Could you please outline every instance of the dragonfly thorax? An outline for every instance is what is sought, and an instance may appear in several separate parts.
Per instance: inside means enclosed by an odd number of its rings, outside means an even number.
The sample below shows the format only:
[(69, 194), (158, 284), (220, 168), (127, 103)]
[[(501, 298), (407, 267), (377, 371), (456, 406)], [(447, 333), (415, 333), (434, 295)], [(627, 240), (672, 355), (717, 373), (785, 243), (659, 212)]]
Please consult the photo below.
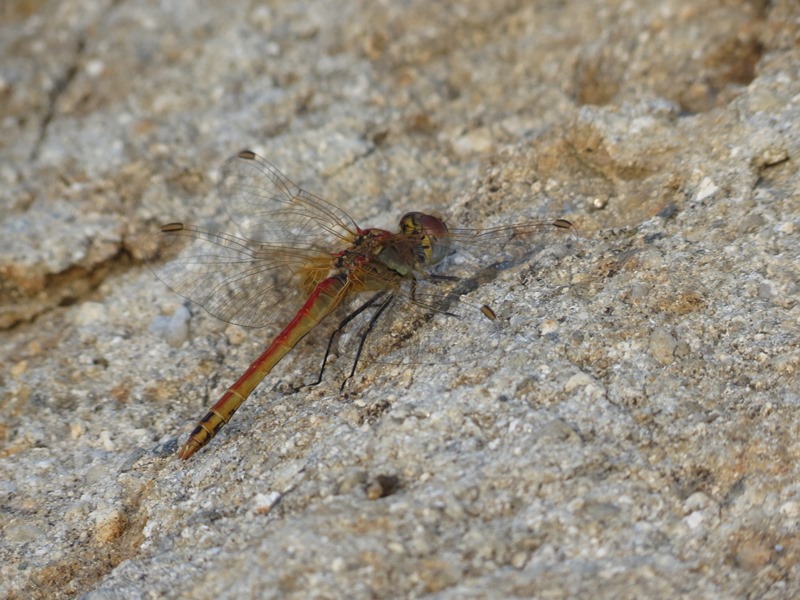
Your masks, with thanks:
[(372, 228), (359, 231), (359, 235), (347, 249), (337, 254), (334, 264), (335, 270), (351, 280), (360, 291), (385, 289), (394, 286), (414, 268), (414, 261), (410, 243), (396, 234), (382, 229)]

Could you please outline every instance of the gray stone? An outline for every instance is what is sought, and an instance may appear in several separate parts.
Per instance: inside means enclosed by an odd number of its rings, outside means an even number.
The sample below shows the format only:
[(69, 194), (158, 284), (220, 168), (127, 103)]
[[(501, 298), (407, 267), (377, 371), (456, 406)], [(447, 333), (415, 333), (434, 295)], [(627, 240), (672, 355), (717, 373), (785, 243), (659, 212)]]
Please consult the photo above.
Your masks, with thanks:
[[(794, 2), (641, 1), (402, 3), (283, 2), (148, 3), (85, 1), (8, 3), (0, 12), (0, 322), (0, 596), (24, 598), (311, 598), (433, 597), (800, 598), (798, 543), (800, 381), (800, 185), (796, 165), (800, 152), (800, 7)], [(407, 210), (439, 211), (452, 227), (489, 227), (542, 218), (568, 218), (579, 236), (541, 236), (525, 259), (485, 271), (459, 303), (475, 319), (419, 318), (411, 308), (383, 332), (343, 391), (353, 337), (340, 342), (320, 385), (314, 385), (329, 327), (301, 342), (211, 443), (185, 463), (174, 455), (197, 421), (292, 316), (260, 330), (240, 330), (188, 305), (158, 281), (143, 261), (163, 262), (157, 225), (180, 220), (232, 231), (216, 187), (224, 159), (246, 146), (259, 152), (308, 189), (349, 211), (361, 226), (393, 227)], [(447, 259), (440, 272), (457, 274), (469, 264), (464, 256)]]

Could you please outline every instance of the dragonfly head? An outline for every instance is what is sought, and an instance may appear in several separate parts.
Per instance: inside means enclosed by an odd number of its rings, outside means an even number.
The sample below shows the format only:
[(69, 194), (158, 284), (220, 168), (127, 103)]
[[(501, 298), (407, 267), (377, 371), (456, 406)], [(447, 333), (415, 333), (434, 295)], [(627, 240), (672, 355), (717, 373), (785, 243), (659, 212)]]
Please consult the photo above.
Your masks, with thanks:
[(439, 262), (450, 252), (450, 240), (448, 228), (442, 219), (437, 216), (419, 212), (409, 212), (400, 219), (400, 228), (403, 234), (410, 236), (419, 236), (420, 240), (419, 248), (421, 255), (420, 264), (431, 266)]

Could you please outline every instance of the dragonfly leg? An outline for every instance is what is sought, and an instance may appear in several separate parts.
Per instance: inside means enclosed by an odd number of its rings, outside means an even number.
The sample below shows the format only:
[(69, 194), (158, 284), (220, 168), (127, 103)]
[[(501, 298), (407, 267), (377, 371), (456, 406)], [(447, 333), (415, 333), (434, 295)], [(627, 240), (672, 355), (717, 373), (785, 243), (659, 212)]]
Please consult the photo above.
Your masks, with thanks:
[[(340, 391), (343, 390), (347, 382), (354, 376), (364, 345), (369, 334), (382, 314), (394, 300), (394, 295), (389, 295), (380, 305), (370, 320), (366, 328), (360, 337), (359, 345), (357, 351), (350, 374), (348, 376), (342, 383), (340, 387)], [(382, 292), (379, 296), (383, 296)], [(373, 300), (377, 300), (376, 296)]]
[(312, 385), (317, 385), (321, 383), (329, 355), (334, 341), (340, 334), (343, 329), (355, 318), (364, 311), (374, 305), (386, 292), (380, 292), (372, 297), (352, 312), (338, 324), (335, 330), (331, 333), (322, 362), (318, 378)]

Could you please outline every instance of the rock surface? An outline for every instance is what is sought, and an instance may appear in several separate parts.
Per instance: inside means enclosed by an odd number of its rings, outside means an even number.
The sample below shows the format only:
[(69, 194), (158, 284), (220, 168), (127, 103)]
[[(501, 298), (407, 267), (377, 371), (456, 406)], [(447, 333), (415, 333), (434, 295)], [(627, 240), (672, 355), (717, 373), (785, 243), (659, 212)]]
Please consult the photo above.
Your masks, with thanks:
[[(315, 2), (140, 3), (90, 0), (10, 1), (0, 11), (0, 357), (0, 596), (11, 598), (276, 597), (402, 597), (787, 598), (800, 596), (800, 180), (800, 7), (794, 0), (722, 2), (706, 0), (427, 3)], [(174, 458), (186, 432), (261, 350), (275, 329), (246, 331), (221, 323), (169, 292), (142, 263), (156, 252), (151, 233), (159, 223), (186, 219), (217, 220), (222, 212), (213, 188), (225, 157), (251, 146), (308, 188), (341, 206), (364, 224), (389, 227), (409, 208), (436, 210), (462, 226), (483, 227), (548, 216), (572, 219), (582, 235), (548, 244), (529, 261), (500, 273), (466, 300), (494, 308), (498, 337), (478, 335), (487, 325), (432, 319), (406, 345), (448, 344), (464, 363), (365, 366), (342, 394), (334, 376), (311, 388), (321, 349), (305, 343), (266, 380), (209, 446), (184, 464)]]

